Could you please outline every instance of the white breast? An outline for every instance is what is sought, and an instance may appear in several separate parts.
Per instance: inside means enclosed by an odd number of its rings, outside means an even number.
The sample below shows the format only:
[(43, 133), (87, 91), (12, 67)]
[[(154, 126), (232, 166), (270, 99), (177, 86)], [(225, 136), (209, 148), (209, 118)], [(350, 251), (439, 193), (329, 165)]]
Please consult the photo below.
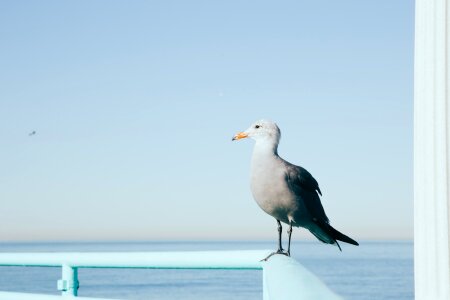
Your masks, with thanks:
[(251, 189), (254, 199), (265, 212), (279, 220), (288, 223), (288, 219), (293, 216), (293, 214), (297, 207), (295, 197), (287, 185), (285, 169), (282, 161), (276, 153), (268, 153), (255, 147), (255, 149), (252, 157), (251, 174)]

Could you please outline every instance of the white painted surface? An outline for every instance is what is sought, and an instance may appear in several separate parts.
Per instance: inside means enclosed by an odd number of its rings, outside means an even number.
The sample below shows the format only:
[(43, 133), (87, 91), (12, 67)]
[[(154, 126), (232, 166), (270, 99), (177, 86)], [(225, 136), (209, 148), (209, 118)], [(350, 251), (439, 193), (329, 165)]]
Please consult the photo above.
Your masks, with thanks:
[(272, 251), (266, 250), (245, 250), (241, 251), (220, 251), (164, 252), (105, 252), (97, 253), (93, 252), (53, 253), (0, 253), (0, 265), (21, 266), (60, 266), (65, 265), (73, 267), (135, 268), (184, 269), (262, 269), (260, 260), (266, 257)]
[(415, 64), (414, 139), (414, 215), (415, 232), (414, 234), (415, 252), (415, 298), (419, 300), (446, 300), (450, 299), (449, 219), (450, 165), (450, 82), (449, 47), (450, 37), (450, 0), (416, 0)]
[(319, 279), (294, 259), (281, 255), (273, 255), (263, 266), (263, 300), (270, 300), (342, 300), (342, 298), (334, 293)]

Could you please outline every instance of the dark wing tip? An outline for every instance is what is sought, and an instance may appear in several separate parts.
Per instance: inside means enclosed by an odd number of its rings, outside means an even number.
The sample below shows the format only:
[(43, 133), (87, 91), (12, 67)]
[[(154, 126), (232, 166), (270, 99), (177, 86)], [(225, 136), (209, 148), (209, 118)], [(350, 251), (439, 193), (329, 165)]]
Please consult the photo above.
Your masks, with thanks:
[(335, 242), (338, 247), (340, 251), (341, 253), (342, 251), (342, 250), (338, 242), (337, 241), (336, 239)]

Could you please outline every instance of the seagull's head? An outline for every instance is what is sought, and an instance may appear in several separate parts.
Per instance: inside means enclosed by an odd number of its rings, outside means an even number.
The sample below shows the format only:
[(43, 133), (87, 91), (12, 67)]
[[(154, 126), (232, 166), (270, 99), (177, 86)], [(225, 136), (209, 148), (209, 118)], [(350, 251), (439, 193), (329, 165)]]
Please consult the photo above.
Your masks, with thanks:
[(233, 141), (245, 138), (251, 138), (257, 141), (261, 141), (263, 140), (271, 142), (278, 144), (279, 140), (281, 136), (281, 132), (276, 123), (271, 121), (262, 119), (253, 123), (248, 129), (242, 132), (237, 133), (232, 139)]

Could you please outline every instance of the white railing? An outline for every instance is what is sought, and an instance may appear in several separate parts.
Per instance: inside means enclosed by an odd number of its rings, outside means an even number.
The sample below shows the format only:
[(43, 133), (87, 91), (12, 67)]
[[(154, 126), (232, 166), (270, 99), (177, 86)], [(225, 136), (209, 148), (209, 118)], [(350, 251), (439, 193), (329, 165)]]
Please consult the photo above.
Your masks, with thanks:
[[(132, 252), (62, 253), (0, 253), (0, 266), (25, 266), (62, 267), (62, 277), (58, 282), (57, 287), (62, 292), (62, 296), (70, 296), (75, 297), (79, 288), (78, 273), (78, 268), (138, 268), (161, 269), (221, 269), (244, 270), (263, 270), (263, 300), (318, 299), (329, 300), (342, 299), (327, 288), (321, 281), (292, 258), (281, 255), (274, 255), (266, 262), (260, 260), (270, 254), (269, 250), (246, 250), (244, 251), (217, 251), (183, 252)], [(0, 292), (0, 299), (19, 300), (44, 300), (59, 299), (61, 296), (54, 296), (18, 293)], [(92, 298), (78, 297), (79, 300), (87, 300)]]

